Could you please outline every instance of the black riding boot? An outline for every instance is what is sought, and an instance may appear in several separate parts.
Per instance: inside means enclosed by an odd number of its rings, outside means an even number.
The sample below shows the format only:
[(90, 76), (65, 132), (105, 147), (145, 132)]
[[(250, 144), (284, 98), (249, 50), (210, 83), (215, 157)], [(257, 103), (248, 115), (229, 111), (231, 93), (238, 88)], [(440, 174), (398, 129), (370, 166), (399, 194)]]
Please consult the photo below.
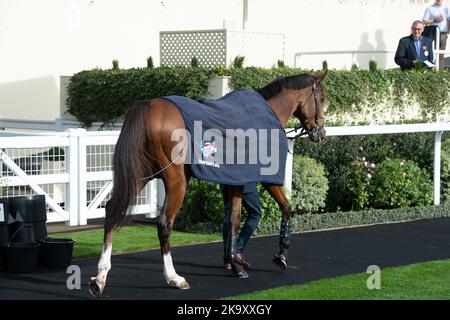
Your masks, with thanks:
[(236, 250), (237, 240), (238, 236), (230, 233), (229, 245), (228, 247), (229, 253), (228, 257), (232, 265), (232, 271), (235, 276), (239, 278), (247, 278), (248, 276), (247, 272), (244, 270), (243, 266), (238, 263), (236, 257)]

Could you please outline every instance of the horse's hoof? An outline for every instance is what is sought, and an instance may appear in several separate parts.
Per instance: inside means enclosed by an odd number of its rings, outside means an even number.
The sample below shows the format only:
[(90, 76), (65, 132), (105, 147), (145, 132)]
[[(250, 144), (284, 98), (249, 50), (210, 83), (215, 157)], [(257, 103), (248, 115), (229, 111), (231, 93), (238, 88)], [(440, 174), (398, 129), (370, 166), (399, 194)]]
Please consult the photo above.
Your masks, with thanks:
[(101, 285), (97, 280), (97, 278), (91, 278), (89, 284), (89, 291), (92, 296), (97, 297), (101, 296), (103, 291), (104, 285)]
[(167, 282), (169, 286), (173, 287), (174, 288), (182, 289), (183, 290), (190, 289), (190, 286), (188, 282), (184, 280), (179, 284), (174, 280), (168, 280)]
[(184, 290), (190, 289), (190, 286), (188, 282), (186, 281), (185, 281), (177, 288)]
[(287, 269), (287, 264), (286, 259), (284, 255), (277, 255), (279, 254), (275, 255), (273, 259), (273, 263), (278, 266), (278, 267), (284, 271)]
[(232, 271), (234, 276), (241, 279), (248, 278), (249, 276), (245, 270), (241, 265), (237, 263), (233, 263), (232, 266)]

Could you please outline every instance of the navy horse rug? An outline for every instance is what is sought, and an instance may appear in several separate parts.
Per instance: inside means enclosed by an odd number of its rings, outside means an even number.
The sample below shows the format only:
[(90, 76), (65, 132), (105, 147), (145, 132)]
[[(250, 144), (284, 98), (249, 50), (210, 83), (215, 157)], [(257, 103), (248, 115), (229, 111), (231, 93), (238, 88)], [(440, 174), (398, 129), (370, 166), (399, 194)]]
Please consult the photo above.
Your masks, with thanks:
[(269, 183), (282, 185), (284, 180), (286, 157), (288, 152), (286, 133), (277, 116), (272, 110), (265, 99), (257, 92), (253, 90), (240, 90), (231, 92), (217, 100), (195, 100), (180, 96), (169, 96), (163, 97), (177, 106), (183, 118), (190, 142), (187, 154), (186, 163), (190, 163), (193, 177), (214, 182), (232, 185), (243, 185), (253, 182)]

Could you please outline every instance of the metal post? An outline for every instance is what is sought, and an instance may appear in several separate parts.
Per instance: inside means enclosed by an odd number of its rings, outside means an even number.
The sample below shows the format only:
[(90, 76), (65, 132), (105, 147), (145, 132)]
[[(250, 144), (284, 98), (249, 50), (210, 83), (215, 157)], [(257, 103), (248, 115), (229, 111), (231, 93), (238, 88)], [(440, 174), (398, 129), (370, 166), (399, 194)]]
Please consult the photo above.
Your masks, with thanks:
[(434, 156), (434, 205), (440, 205), (440, 180), (441, 154), (441, 140), (443, 132), (438, 130), (435, 134)]
[[(439, 27), (437, 28), (436, 29), (436, 51), (439, 52), (440, 50), (440, 31)], [(435, 53), (435, 61), (436, 69), (439, 69), (439, 53)]]

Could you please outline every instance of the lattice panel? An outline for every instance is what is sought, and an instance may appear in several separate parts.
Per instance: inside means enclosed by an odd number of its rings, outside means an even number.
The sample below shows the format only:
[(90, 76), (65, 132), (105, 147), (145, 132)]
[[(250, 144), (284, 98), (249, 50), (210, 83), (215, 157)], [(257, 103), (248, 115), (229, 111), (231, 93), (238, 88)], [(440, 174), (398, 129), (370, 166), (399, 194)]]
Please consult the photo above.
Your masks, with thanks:
[(200, 66), (207, 67), (226, 66), (226, 30), (215, 30), (211, 31), (174, 32), (160, 32), (160, 53), (161, 65), (172, 67), (175, 66), (190, 66), (193, 57), (197, 58)]
[(86, 151), (86, 168), (87, 172), (96, 172), (109, 171), (113, 169), (112, 164), (115, 146), (111, 145), (93, 145), (91, 146), (87, 146)]

